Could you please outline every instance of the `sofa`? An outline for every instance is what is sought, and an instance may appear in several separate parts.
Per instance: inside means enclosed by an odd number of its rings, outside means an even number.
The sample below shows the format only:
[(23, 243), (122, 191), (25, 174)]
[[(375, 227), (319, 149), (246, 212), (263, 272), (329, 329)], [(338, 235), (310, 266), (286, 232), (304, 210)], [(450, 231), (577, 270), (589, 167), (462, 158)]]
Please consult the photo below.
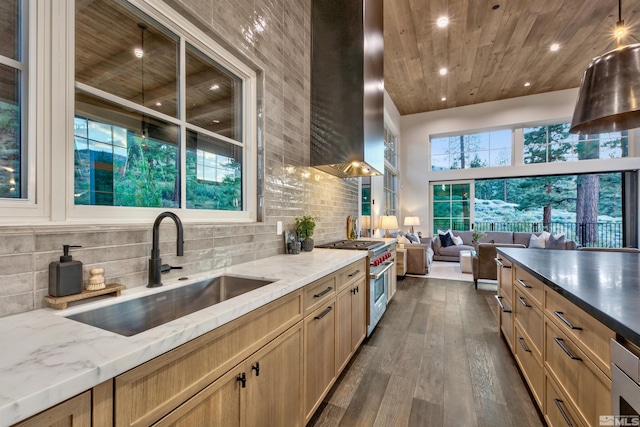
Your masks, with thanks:
[(459, 262), (460, 251), (470, 251), (474, 249), (474, 246), (472, 240), (472, 231), (451, 231), (454, 236), (462, 238), (462, 244), (460, 245), (443, 246), (438, 234), (434, 236), (432, 245), (434, 254), (433, 257), (435, 261), (442, 261)]
[(432, 247), (432, 238), (420, 238), (420, 243), (404, 243), (404, 248), (406, 251), (406, 271), (410, 274), (417, 274), (422, 275), (430, 273), (434, 255)]
[[(533, 234), (539, 237), (541, 233), (519, 232), (486, 232), (485, 236), (481, 238), (472, 257), (472, 273), (476, 288), (478, 279), (497, 279), (497, 267), (495, 261), (498, 247), (515, 247), (528, 248)], [(574, 241), (562, 239), (554, 243), (554, 249), (574, 250), (580, 248)]]

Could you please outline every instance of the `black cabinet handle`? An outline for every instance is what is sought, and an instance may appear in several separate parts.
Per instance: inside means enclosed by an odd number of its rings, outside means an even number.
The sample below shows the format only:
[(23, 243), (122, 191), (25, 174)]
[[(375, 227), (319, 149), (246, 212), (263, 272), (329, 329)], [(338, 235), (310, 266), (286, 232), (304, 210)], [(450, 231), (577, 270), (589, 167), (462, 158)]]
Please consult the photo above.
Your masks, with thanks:
[(495, 297), (502, 312), (509, 313), (513, 312), (511, 310), (507, 310), (502, 303), (501, 300), (501, 299), (505, 297), (498, 295), (493, 296)]
[(357, 288), (353, 288), (351, 291), (351, 293), (355, 295), (357, 292)]
[(320, 320), (324, 317), (330, 312), (332, 311), (333, 307), (331, 306), (329, 306), (319, 315), (314, 318), (316, 320)]
[(256, 362), (251, 368), (253, 371), (254, 369), (256, 373), (256, 377), (259, 376), (260, 368), (259, 362)]
[(520, 279), (517, 279), (517, 281), (522, 287), (527, 288), (532, 288), (532, 287), (528, 285)]
[(325, 295), (333, 290), (333, 288), (332, 287), (328, 287), (327, 289), (318, 294), (316, 294), (315, 293), (314, 298), (319, 298)]
[(527, 352), (531, 352), (531, 351), (526, 345), (523, 338), (522, 337), (518, 337), (518, 340), (522, 348)]
[(562, 315), (565, 313), (558, 311), (554, 311), (554, 314), (564, 323), (571, 329), (576, 330), (583, 330), (581, 329), (583, 328), (574, 326)]
[(532, 306), (528, 304), (527, 303), (522, 297), (518, 296), (518, 300), (523, 306), (531, 308), (530, 307)]
[(359, 269), (357, 270), (352, 273), (348, 275), (348, 277), (352, 277), (355, 276), (360, 273), (360, 270)]
[(563, 417), (565, 421), (569, 427), (573, 427), (573, 425), (568, 416), (564, 410), (562, 406), (563, 401), (559, 399), (555, 398), (554, 397), (554, 402)]
[(504, 268), (513, 268), (509, 265), (505, 265), (499, 258), (494, 258), (495, 262), (497, 263), (499, 267)]
[(581, 361), (582, 361), (582, 359), (573, 355), (569, 350), (564, 344), (563, 339), (555, 337), (554, 336), (554, 340), (562, 349), (572, 360)]
[(245, 373), (241, 373), (243, 374), (238, 375), (236, 379), (238, 381), (242, 383), (241, 387), (244, 388), (246, 387), (246, 377)]

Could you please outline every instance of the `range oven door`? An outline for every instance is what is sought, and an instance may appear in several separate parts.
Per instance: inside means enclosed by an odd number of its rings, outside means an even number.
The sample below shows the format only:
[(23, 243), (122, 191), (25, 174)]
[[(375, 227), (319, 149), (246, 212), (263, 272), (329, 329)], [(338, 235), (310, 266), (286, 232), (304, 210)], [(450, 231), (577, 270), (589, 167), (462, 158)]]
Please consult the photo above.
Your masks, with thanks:
[(611, 339), (611, 349), (612, 363), (611, 367), (612, 385), (612, 415), (618, 418), (614, 423), (617, 421), (619, 425), (640, 426), (640, 358), (628, 348), (615, 340)]
[(370, 303), (369, 308), (370, 314), (369, 318), (370, 320), (367, 332), (367, 336), (370, 335), (384, 313), (386, 309), (388, 296), (389, 276), (393, 262), (388, 262), (377, 267), (370, 272)]

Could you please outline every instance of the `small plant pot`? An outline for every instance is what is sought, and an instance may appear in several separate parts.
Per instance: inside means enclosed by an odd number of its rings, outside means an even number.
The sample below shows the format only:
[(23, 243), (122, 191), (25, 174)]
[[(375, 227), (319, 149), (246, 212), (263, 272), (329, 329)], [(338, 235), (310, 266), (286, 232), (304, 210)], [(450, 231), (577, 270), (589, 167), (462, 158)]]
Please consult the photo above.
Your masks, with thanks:
[(308, 238), (302, 241), (302, 250), (308, 252), (312, 251), (314, 247), (314, 240), (309, 238)]
[(301, 249), (301, 243), (297, 241), (291, 241), (293, 242), (289, 242), (288, 246), (289, 250), (289, 254), (299, 254)]

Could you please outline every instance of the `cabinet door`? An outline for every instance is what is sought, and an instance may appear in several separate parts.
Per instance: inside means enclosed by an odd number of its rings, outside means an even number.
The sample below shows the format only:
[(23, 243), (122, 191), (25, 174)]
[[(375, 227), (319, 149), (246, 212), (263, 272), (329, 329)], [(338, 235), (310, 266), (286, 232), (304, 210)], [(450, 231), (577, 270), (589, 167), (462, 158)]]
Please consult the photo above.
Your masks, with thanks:
[(14, 426), (15, 427), (87, 427), (91, 427), (91, 392), (87, 391), (40, 413)]
[(322, 306), (305, 318), (304, 323), (304, 367), (305, 371), (304, 380), (304, 402), (305, 424), (309, 420), (319, 405), (324, 394), (328, 391), (334, 380), (336, 371), (335, 352), (336, 339), (335, 332), (335, 299)]
[(352, 323), (351, 330), (352, 336), (351, 340), (352, 352), (353, 354), (366, 336), (367, 323), (366, 322), (366, 278), (364, 278), (354, 284), (355, 290), (355, 294), (352, 294)]
[(241, 397), (242, 385), (241, 376), (243, 372), (242, 367), (237, 367), (220, 378), (153, 425), (159, 427), (225, 426), (232, 427), (241, 425)]
[(303, 348), (302, 321), (300, 323), (249, 358), (246, 365), (247, 384), (245, 389), (246, 395), (246, 426), (289, 426), (294, 427), (303, 425), (302, 402), (302, 356)]
[(341, 372), (349, 360), (352, 353), (352, 321), (353, 299), (355, 286), (353, 286), (343, 291), (338, 295), (336, 303), (336, 364), (338, 368), (337, 373)]

